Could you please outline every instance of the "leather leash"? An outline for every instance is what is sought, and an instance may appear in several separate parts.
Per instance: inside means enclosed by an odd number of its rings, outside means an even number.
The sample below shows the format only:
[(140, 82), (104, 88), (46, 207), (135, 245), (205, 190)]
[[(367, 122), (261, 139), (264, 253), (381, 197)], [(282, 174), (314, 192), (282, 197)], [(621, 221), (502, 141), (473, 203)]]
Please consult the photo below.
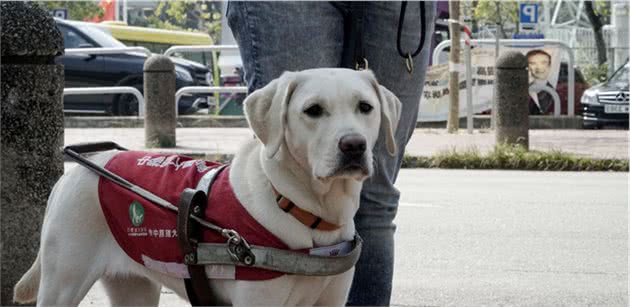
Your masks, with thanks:
[(368, 69), (368, 62), (365, 56), (365, 51), (363, 35), (363, 30), (366, 11), (366, 3), (358, 1), (356, 2), (335, 2), (333, 1), (329, 3), (338, 10), (343, 17), (344, 25), (344, 35), (343, 50), (341, 66), (347, 68), (358, 70), (363, 70)]
[[(367, 11), (367, 7), (365, 2), (359, 1), (338, 2), (332, 1), (328, 2), (339, 11), (343, 18), (344, 24), (344, 38), (342, 59), (341, 66), (347, 68), (358, 70), (364, 70), (369, 68), (365, 52), (363, 33), (363, 29)], [(420, 17), (420, 41), (416, 50), (412, 52), (402, 50), (401, 39), (406, 11), (407, 5), (407, 1), (402, 1), (397, 30), (396, 45), (399, 55), (404, 59), (407, 70), (409, 74), (413, 74), (414, 68), (413, 58), (420, 54), (424, 46), (426, 33), (426, 15), (425, 2), (419, 1)]]

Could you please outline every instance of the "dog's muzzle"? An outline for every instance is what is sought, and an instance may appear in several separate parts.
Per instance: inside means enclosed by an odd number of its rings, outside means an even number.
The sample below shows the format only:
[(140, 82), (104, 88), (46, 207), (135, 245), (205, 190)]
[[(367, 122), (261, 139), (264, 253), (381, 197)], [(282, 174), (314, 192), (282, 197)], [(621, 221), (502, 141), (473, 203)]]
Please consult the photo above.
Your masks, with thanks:
[(338, 168), (338, 172), (349, 172), (360, 171), (367, 174), (368, 170), (365, 159), (365, 155), (367, 144), (365, 137), (358, 134), (351, 134), (343, 136), (339, 141), (338, 146), (340, 152), (340, 163)]
[(353, 159), (361, 159), (366, 149), (366, 141), (364, 137), (360, 135), (356, 134), (351, 134), (342, 137), (339, 142), (338, 146), (340, 150), (344, 156), (344, 158)]

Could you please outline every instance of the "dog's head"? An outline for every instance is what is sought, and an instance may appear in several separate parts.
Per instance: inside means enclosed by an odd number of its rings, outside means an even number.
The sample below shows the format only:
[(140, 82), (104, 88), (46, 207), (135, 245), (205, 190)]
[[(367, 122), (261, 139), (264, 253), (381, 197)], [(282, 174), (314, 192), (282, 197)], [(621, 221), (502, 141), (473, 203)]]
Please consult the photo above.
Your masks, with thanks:
[(300, 72), (287, 72), (264, 87), (252, 93), (245, 101), (245, 111), (248, 122), (256, 135), (264, 145), (264, 152), (267, 158), (272, 158), (285, 143), (286, 149), (299, 165), (319, 180), (326, 180), (336, 178), (352, 178), (363, 181), (373, 173), (372, 150), (380, 132), (385, 141), (388, 152), (392, 155), (396, 154), (396, 147), (394, 135), (399, 119), (401, 106), (400, 101), (388, 90), (379, 84), (371, 71), (359, 72), (347, 69), (313, 69)]

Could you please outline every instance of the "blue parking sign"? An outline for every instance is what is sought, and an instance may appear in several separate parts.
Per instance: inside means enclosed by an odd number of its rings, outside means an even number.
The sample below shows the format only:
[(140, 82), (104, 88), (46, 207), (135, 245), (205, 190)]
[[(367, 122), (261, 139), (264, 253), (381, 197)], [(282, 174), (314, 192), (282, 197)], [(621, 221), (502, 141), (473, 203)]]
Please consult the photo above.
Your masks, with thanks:
[(538, 4), (528, 3), (520, 3), (519, 10), (519, 17), (520, 23), (531, 24), (536, 24), (538, 21)]

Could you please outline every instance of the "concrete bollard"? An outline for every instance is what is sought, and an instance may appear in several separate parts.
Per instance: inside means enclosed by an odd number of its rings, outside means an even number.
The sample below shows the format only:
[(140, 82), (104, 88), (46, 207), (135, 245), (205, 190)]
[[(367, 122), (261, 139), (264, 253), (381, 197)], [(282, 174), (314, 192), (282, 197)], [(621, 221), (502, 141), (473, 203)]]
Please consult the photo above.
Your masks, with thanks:
[(64, 121), (62, 96), (64, 83), (64, 67), (54, 62), (56, 56), (63, 54), (63, 38), (52, 17), (34, 3), (2, 1), (0, 5), (1, 76), (0, 135), (1, 142), (0, 173), (1, 235), (1, 291), (0, 306), (12, 305), (13, 287), (35, 260), (39, 248), (41, 227), (48, 197), (54, 184), (63, 173), (63, 159), (62, 154)]
[(496, 95), (496, 144), (522, 145), (527, 150), (529, 143), (528, 132), (529, 128), (528, 91), (528, 75), (527, 68), (528, 64), (526, 56), (519, 52), (509, 51), (501, 55), (497, 60), (495, 89)]
[(176, 114), (175, 97), (176, 85), (175, 68), (173, 63), (168, 57), (160, 55), (154, 55), (147, 59), (144, 65), (144, 85), (145, 107), (145, 145), (149, 148), (167, 148), (176, 146)]

